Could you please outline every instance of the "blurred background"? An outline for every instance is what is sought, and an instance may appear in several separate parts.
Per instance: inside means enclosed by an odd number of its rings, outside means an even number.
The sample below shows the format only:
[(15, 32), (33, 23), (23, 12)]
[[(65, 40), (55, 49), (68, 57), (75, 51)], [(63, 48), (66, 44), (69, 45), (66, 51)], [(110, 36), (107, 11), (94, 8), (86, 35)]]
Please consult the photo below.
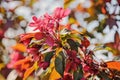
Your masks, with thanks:
[[(90, 40), (91, 44), (88, 48), (92, 50), (99, 49), (99, 51), (95, 51), (96, 58), (95, 59), (99, 61), (102, 60), (106, 61), (119, 60), (120, 52), (120, 0), (0, 0), (0, 80), (15, 80), (15, 71), (14, 71), (10, 69), (6, 66), (10, 59), (9, 55), (12, 54), (12, 49), (11, 47), (15, 45), (18, 41), (19, 43), (19, 36), (20, 34), (34, 32), (33, 29), (34, 28), (29, 27), (28, 24), (31, 20), (32, 22), (32, 16), (36, 16), (39, 17), (46, 13), (52, 14), (52, 13), (56, 7), (61, 7), (68, 8), (71, 10), (71, 14), (67, 17), (63, 19), (62, 24), (67, 24), (69, 23), (73, 29), (83, 32), (88, 38)], [(98, 46), (96, 49), (96, 45)]]

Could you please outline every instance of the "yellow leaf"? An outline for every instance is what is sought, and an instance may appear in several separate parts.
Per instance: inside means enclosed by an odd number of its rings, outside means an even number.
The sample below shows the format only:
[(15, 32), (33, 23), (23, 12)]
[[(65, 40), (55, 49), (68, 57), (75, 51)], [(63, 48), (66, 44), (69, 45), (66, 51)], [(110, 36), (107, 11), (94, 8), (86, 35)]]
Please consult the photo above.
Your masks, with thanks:
[(64, 0), (64, 8), (66, 8), (75, 0)]
[(17, 51), (25, 52), (26, 50), (26, 46), (20, 43), (17, 43), (16, 45), (12, 47), (14, 50), (19, 50)]
[[(49, 73), (51, 73), (49, 79), (50, 80), (56, 80), (62, 77), (60, 75), (55, 69), (55, 62), (54, 64), (55, 60), (55, 57), (52, 58), (52, 64), (51, 62), (50, 68), (51, 72)], [(61, 50), (62, 52), (62, 48), (57, 48), (56, 51), (56, 55), (58, 55)]]
[(72, 24), (76, 22), (76, 20), (75, 19), (71, 17), (69, 20), (70, 23)]
[(55, 59), (54, 56), (51, 60), (50, 66), (48, 68), (47, 72), (44, 74), (47, 75), (49, 73), (51, 73), (55, 65), (54, 64)]
[(74, 30), (72, 30), (71, 33), (74, 34), (78, 33), (79, 34), (83, 34), (81, 32)]
[(4, 77), (4, 75), (3, 77), (0, 73), (0, 80), (6, 80)]
[[(54, 67), (55, 67), (55, 64), (54, 65), (55, 57), (52, 58), (49, 68), (47, 69), (47, 72), (45, 73), (44, 76), (49, 76), (49, 80), (56, 80), (58, 79), (61, 78), (60, 74), (56, 71)], [(62, 48), (58, 48), (56, 49), (56, 56), (62, 50)], [(45, 80), (46, 78), (43, 77), (42, 80)], [(49, 75), (50, 75), (50, 76)], [(44, 78), (44, 79), (43, 78)], [(47, 79), (48, 79), (48, 78)]]
[(55, 69), (56, 68), (54, 68), (50, 76), (49, 80), (56, 80), (62, 77), (60, 75)]
[(32, 76), (30, 76), (26, 79), (29, 80), (34, 80), (34, 77)]
[(58, 55), (61, 50), (62, 52), (62, 47), (61, 49), (60, 47), (56, 49), (56, 55)]
[(5, 64), (4, 63), (0, 63), (0, 70), (5, 67)]

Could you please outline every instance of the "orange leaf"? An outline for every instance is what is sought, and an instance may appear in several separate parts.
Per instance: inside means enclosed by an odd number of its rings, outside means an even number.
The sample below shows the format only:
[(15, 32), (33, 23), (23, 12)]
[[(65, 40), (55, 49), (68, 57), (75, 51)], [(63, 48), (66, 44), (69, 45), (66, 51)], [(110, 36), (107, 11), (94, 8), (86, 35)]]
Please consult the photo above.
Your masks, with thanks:
[(81, 32), (74, 30), (72, 30), (71, 33), (74, 34), (78, 33), (79, 34), (83, 34)]
[(21, 69), (25, 69), (28, 68), (28, 65), (26, 65), (24, 66), (25, 63), (31, 61), (31, 58), (29, 57), (26, 58), (18, 61), (14, 64), (14, 68), (15, 68), (19, 65), (23, 66), (21, 68)]
[(32, 67), (28, 68), (25, 72), (23, 80), (27, 80), (26, 79), (35, 69), (33, 65)]
[(104, 6), (103, 8), (102, 6), (101, 10), (103, 14), (106, 14), (107, 12)]
[(118, 61), (111, 61), (106, 63), (108, 68), (113, 69), (120, 71), (120, 62)]
[(85, 12), (86, 11), (84, 7), (80, 4), (79, 3), (77, 7), (76, 8), (76, 9), (81, 12)]
[(30, 63), (26, 63), (21, 65), (21, 69), (28, 69), (30, 67)]
[(21, 35), (21, 41), (23, 41), (27, 39), (31, 38), (35, 36), (35, 33), (29, 33)]
[(26, 79), (33, 71), (37, 69), (37, 62), (35, 62), (33, 66), (29, 68), (25, 71), (23, 80), (27, 80)]
[(19, 50), (17, 51), (25, 52), (26, 50), (26, 46), (20, 43), (17, 43), (16, 45), (12, 47), (14, 50)]

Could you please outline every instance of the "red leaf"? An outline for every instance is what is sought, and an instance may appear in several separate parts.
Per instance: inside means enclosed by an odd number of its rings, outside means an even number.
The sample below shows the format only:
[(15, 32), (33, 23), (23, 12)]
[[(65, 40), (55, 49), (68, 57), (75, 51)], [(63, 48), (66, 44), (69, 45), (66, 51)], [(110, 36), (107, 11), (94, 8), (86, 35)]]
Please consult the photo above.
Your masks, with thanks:
[(71, 62), (69, 61), (68, 61), (65, 68), (65, 72), (69, 72), (71, 66)]
[(85, 46), (86, 49), (90, 44), (89, 40), (85, 37), (83, 37), (85, 38), (81, 41), (83, 46)]
[(64, 73), (64, 76), (62, 80), (74, 80), (73, 77), (73, 75), (69, 73)]
[(36, 33), (35, 35), (35, 39), (39, 40), (44, 38), (45, 36), (45, 34), (43, 33)]
[(106, 25), (109, 25), (109, 27), (111, 30), (114, 25), (117, 27), (118, 27), (117, 22), (113, 17), (114, 16), (109, 16), (106, 20)]
[(106, 46), (110, 47), (115, 51), (114, 54), (116, 55), (120, 55), (120, 37), (118, 32), (115, 33), (114, 42), (112, 42), (105, 44)]
[(120, 0), (117, 0), (119, 5), (120, 5)]
[(28, 24), (30, 25), (28, 26), (34, 27), (36, 24), (33, 22), (32, 22)]
[(45, 41), (48, 45), (52, 47), (54, 44), (54, 39), (52, 37), (48, 36), (46, 36), (46, 40)]
[(105, 2), (111, 2), (111, 0), (105, 0)]
[(31, 18), (35, 21), (37, 21), (37, 17), (35, 16), (34, 16)]

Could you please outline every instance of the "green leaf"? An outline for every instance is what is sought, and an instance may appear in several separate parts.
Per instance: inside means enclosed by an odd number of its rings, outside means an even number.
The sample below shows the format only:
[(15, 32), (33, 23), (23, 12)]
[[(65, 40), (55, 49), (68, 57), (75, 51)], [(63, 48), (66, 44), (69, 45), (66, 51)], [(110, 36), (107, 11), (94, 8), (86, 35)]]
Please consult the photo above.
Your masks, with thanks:
[(45, 73), (42, 73), (40, 76), (40, 80), (49, 80), (50, 74), (52, 73), (47, 73), (45, 76)]
[(62, 51), (61, 51), (57, 57), (56, 56), (55, 63), (55, 68), (58, 73), (62, 76), (63, 76), (64, 70), (64, 65), (65, 65), (64, 61), (65, 63), (64, 59), (64, 55)]
[(79, 80), (84, 77), (83, 76), (82, 66), (81, 64), (78, 70), (74, 72), (74, 80)]
[(74, 41), (75, 40), (69, 39), (67, 41), (70, 46), (71, 49), (74, 50), (78, 51), (79, 43)]
[(53, 56), (55, 51), (53, 51), (45, 53), (45, 60), (46, 62), (50, 62), (50, 61)]
[(97, 30), (99, 32), (103, 32), (104, 27), (105, 29), (106, 24), (106, 20), (104, 18), (100, 23), (99, 21), (99, 26), (94, 29)]
[(93, 38), (95, 38), (95, 36), (91, 33), (87, 31), (86, 32), (85, 34), (90, 37)]
[(97, 20), (98, 16), (97, 18), (97, 15), (93, 15), (95, 16), (91, 16), (84, 19), (86, 21), (89, 23), (92, 21)]
[(61, 40), (64, 41), (69, 38), (70, 38), (70, 34), (69, 36), (68, 32), (64, 33), (66, 34), (61, 34), (60, 37)]
[(105, 80), (113, 80), (109, 78), (109, 75), (105, 74), (107, 73), (101, 72), (98, 74), (99, 77)]

